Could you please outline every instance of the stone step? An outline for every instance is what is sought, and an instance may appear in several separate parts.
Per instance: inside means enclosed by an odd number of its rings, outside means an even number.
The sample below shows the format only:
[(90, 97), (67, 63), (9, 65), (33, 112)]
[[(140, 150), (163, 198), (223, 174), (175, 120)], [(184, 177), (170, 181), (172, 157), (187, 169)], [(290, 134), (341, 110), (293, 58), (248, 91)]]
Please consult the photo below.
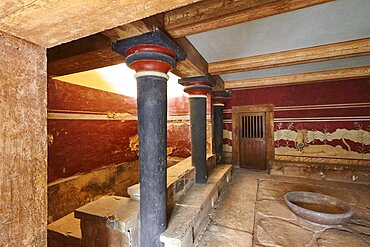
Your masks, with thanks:
[(165, 232), (161, 235), (160, 239), (164, 244), (164, 246), (180, 247), (192, 246), (195, 240), (203, 231), (209, 220), (209, 214), (214, 206), (223, 187), (226, 182), (231, 180), (231, 175), (232, 165), (221, 165), (216, 167), (210, 175), (207, 184), (199, 185), (194, 185), (187, 193), (184, 197), (175, 204), (168, 226)]
[(48, 225), (47, 230), (47, 239), (49, 247), (80, 247), (82, 243), (81, 241), (81, 237), (80, 220), (74, 217), (74, 213), (70, 213), (64, 217)]

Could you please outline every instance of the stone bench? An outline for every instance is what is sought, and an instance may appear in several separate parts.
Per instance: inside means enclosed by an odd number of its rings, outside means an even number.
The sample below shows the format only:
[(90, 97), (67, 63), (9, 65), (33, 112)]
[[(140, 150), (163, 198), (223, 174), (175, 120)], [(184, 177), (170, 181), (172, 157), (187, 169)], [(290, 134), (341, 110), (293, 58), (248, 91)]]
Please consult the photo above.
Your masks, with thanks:
[(71, 213), (66, 216), (48, 225), (47, 230), (47, 236), (48, 246), (55, 247), (81, 247), (81, 237), (80, 220), (74, 217), (74, 213)]
[(366, 184), (370, 184), (370, 167), (367, 163), (366, 166), (362, 161), (357, 164), (352, 164), (352, 165), (341, 163), (318, 163), (306, 162), (294, 161), (274, 160), (269, 161), (270, 169), (270, 174), (274, 175), (307, 178), (319, 180), (333, 181), (353, 183)]
[(124, 197), (112, 196), (105, 196), (97, 200), (75, 210), (75, 217), (81, 220), (82, 245), (85, 246), (138, 246), (134, 244), (138, 238), (137, 233), (138, 235), (139, 211), (139, 202)]
[[(116, 242), (120, 243), (120, 246), (138, 246), (139, 236), (138, 224), (140, 192), (139, 183), (128, 188), (131, 199), (117, 196), (105, 196), (98, 199), (75, 210), (75, 213), (70, 214), (60, 219), (64, 224), (73, 226), (73, 236), (79, 236), (78, 241), (78, 245), (55, 245), (70, 240), (60, 240), (64, 237), (70, 238), (65, 233), (66, 231), (57, 224), (52, 223), (48, 225), (53, 227), (51, 238), (55, 236), (59, 236), (59, 241), (50, 240), (55, 244), (50, 246), (54, 247), (65, 246), (81, 246), (82, 243), (81, 238), (82, 235), (85, 246), (115, 246), (112, 242), (112, 238)], [(194, 168), (191, 163), (191, 157), (190, 157), (167, 169), (167, 203), (168, 215), (171, 215), (176, 202), (182, 199), (184, 196), (194, 184)], [(214, 166), (214, 155), (207, 155), (207, 162), (210, 167)], [(216, 176), (211, 176), (209, 181), (215, 180), (218, 186), (220, 182), (216, 178)], [(212, 174), (219, 172), (223, 169), (218, 168)]]
[[(176, 201), (180, 200), (194, 184), (194, 180), (195, 172), (194, 168), (191, 162), (191, 157), (189, 157), (180, 162), (173, 166), (167, 169), (167, 204), (168, 214), (170, 215), (174, 206)], [(127, 189), (129, 195), (132, 200), (140, 201), (140, 184), (135, 184)], [(210, 169), (214, 167), (215, 163), (215, 154), (207, 154), (207, 165)]]
[(215, 168), (208, 178), (208, 183), (203, 185), (194, 185), (187, 193), (184, 197), (175, 204), (169, 223), (168, 227), (165, 232), (161, 235), (160, 239), (164, 244), (164, 246), (179, 247), (192, 246), (195, 240), (203, 231), (209, 220), (209, 215), (226, 181), (230, 181), (231, 177), (231, 173), (232, 165), (220, 165)]

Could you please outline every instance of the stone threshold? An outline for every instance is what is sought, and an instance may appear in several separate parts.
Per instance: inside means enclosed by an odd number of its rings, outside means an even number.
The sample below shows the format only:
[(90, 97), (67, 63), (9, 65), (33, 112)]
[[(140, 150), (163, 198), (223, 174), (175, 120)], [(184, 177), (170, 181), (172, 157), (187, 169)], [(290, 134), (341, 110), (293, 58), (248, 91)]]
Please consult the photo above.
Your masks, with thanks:
[(205, 228), (209, 221), (209, 216), (218, 198), (225, 183), (231, 180), (231, 175), (232, 165), (218, 165), (209, 176), (207, 184), (202, 185), (198, 184), (194, 185), (182, 199), (176, 202), (166, 230), (161, 236), (160, 239), (164, 244), (164, 246), (178, 247), (193, 246), (197, 238), (204, 232)]

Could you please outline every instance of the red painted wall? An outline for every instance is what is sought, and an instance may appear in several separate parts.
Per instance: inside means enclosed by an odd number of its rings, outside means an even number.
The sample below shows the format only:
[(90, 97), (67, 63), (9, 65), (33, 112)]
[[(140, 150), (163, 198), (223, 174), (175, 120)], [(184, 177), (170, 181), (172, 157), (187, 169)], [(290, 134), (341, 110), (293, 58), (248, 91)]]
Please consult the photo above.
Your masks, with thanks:
[(59, 111), (68, 112), (74, 111), (93, 112), (98, 112), (102, 113), (111, 112), (127, 112), (132, 114), (136, 114), (136, 99), (134, 98), (112, 93), (104, 91), (67, 83), (62, 81), (55, 80), (48, 78), (48, 111), (51, 112)]
[(339, 103), (370, 102), (370, 79), (361, 79), (357, 80), (348, 80), (297, 85), (264, 88), (245, 90), (232, 90), (232, 99), (227, 106), (234, 105), (269, 104), (273, 104), (276, 106), (286, 106), (309, 105), (332, 104)]
[(132, 98), (99, 90), (93, 89), (50, 79), (48, 81), (48, 113), (56, 113), (64, 115), (72, 114), (76, 119), (48, 119), (48, 182), (67, 177), (80, 173), (88, 172), (102, 167), (121, 163), (138, 159), (137, 153), (131, 150), (129, 144), (129, 137), (137, 135), (137, 121), (102, 120), (88, 119), (82, 119), (74, 114), (80, 114), (83, 116), (94, 114), (103, 116), (110, 112), (127, 112), (132, 114), (136, 113), (136, 100)]
[[(311, 145), (321, 145), (326, 144), (334, 147), (340, 145), (344, 150), (365, 153), (370, 153), (370, 146), (367, 140), (362, 140), (358, 135), (363, 135), (366, 139), (370, 130), (370, 79), (369, 79), (348, 80), (297, 85), (254, 89), (242, 90), (233, 90), (231, 100), (225, 105), (224, 124), (225, 129), (231, 131), (231, 107), (243, 105), (273, 104), (275, 108), (274, 116), (275, 118), (275, 133), (279, 130), (291, 130), (296, 132), (300, 130), (316, 131), (331, 134), (342, 129), (349, 130), (343, 135), (344, 143), (342, 139), (325, 140), (320, 133), (321, 137), (311, 140)], [(295, 148), (294, 140), (280, 140), (275, 141), (276, 147), (287, 146), (285, 147)], [(224, 138), (224, 144), (231, 145), (231, 139)]]
[[(84, 173), (104, 167), (138, 159), (138, 152), (135, 148), (134, 138), (137, 133), (137, 110), (135, 98), (112, 93), (55, 80), (48, 78), (48, 116), (48, 182), (67, 177), (80, 173)], [(168, 101), (169, 120), (168, 125), (168, 146), (172, 151), (169, 156), (188, 157), (191, 149), (189, 127), (189, 106), (187, 96), (172, 98)], [(106, 119), (108, 112), (113, 113), (126, 114), (131, 118), (122, 121), (118, 119)], [(95, 118), (105, 118), (103, 121)]]

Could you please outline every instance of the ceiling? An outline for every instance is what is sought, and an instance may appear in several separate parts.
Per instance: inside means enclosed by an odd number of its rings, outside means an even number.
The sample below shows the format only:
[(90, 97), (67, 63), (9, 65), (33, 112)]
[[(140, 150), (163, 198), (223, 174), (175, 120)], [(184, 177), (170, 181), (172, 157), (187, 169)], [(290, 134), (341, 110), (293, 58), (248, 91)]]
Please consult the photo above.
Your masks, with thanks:
[[(210, 31), (193, 35), (187, 37), (204, 58), (209, 62), (213, 62), (253, 56), (333, 43), (370, 37), (370, 0), (339, 0), (289, 12)], [(304, 64), (278, 68), (266, 69), (228, 74), (220, 75), (224, 81), (266, 77), (326, 70), (366, 66), (370, 66), (370, 56), (350, 58)]]
[[(370, 77), (370, 0), (245, 0), (120, 0), (112, 2), (107, 0), (93, 1), (58, 0), (1, 0), (0, 5), (0, 30), (48, 48), (48, 75), (66, 75), (121, 63), (124, 58), (111, 50), (111, 43), (117, 40), (142, 34), (157, 28), (165, 31), (188, 56), (185, 61), (179, 62), (174, 72), (177, 76), (186, 77), (212, 74), (217, 82), (216, 90), (222, 89), (226, 82), (236, 82), (271, 77), (363, 67), (366, 75)], [(211, 65), (220, 61), (224, 63), (234, 59), (247, 59), (266, 55), (271, 63), (267, 66), (258, 66), (211, 73)], [(356, 41), (344, 47), (344, 54), (337, 56), (335, 48), (305, 53), (319, 56), (310, 60), (299, 54), (302, 49), (335, 44)], [(272, 55), (293, 50), (299, 51), (290, 55), (295, 62), (276, 64)], [(360, 71), (354, 76), (363, 76)], [(360, 45), (355, 42), (364, 39)], [(122, 72), (122, 79), (127, 76)], [(250, 64), (248, 59), (244, 64)]]
[(201, 0), (116, 0), (114, 1), (108, 0), (11, 0), (0, 0), (0, 30), (31, 42), (46, 48), (51, 47), (74, 40), (125, 24), (159, 13), (183, 6)]

